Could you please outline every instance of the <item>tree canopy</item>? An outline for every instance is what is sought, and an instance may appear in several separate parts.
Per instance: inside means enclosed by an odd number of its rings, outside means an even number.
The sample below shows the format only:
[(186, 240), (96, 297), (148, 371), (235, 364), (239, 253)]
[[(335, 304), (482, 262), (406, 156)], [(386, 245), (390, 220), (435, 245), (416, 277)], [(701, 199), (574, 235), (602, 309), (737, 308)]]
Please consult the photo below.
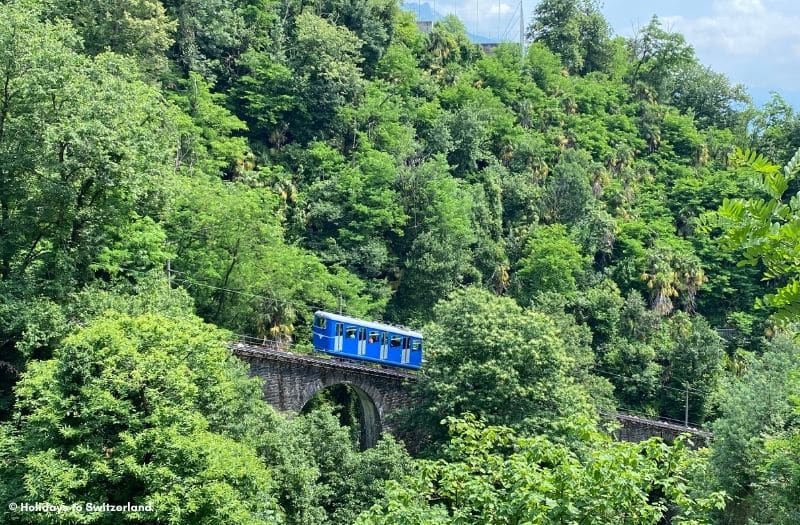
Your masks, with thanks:
[[(594, 0), (543, 0), (536, 5), (525, 46), (504, 43), (487, 52), (473, 42), (463, 21), (448, 15), (421, 32), (413, 13), (388, 0), (267, 1), (263, 0), (11, 0), (0, 3), (0, 515), (2, 523), (53, 523), (58, 515), (10, 512), (7, 501), (154, 503), (154, 514), (73, 513), (63, 519), (83, 523), (412, 523), (659, 523), (797, 523), (797, 359), (800, 127), (796, 110), (777, 94), (763, 108), (753, 105), (745, 89), (702, 64), (687, 40), (655, 18), (629, 38), (614, 34)], [(396, 434), (361, 452), (350, 425), (360, 417), (346, 388), (322, 390), (294, 419), (275, 412), (226, 345), (237, 334), (278, 342), (282, 348), (310, 353), (312, 312), (319, 309), (414, 327), (424, 332), (426, 360), (413, 387), (413, 406), (386, 423)], [(604, 416), (619, 410), (715, 431), (709, 450), (690, 452), (684, 442), (625, 444), (609, 441)]]

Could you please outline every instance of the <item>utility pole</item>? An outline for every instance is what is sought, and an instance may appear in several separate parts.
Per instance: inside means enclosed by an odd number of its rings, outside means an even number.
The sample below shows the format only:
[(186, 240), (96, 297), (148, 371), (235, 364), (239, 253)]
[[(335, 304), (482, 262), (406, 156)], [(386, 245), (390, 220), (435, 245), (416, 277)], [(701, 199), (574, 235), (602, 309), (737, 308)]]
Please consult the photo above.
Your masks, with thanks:
[(339, 315), (342, 315), (343, 307), (343, 299), (341, 293), (339, 295)]
[(519, 36), (521, 57), (524, 65), (525, 48), (524, 33), (524, 16), (523, 3), (524, 2), (520, 1), (520, 9), (519, 32)]
[(685, 399), (685, 426), (688, 427), (689, 425), (689, 386), (688, 382), (684, 385), (686, 386)]
[(171, 261), (169, 258), (167, 261), (167, 268), (166, 266), (169, 287), (172, 288), (172, 278)]
[(497, 16), (498, 14), (497, 22), (498, 20), (497, 35), (497, 41), (498, 45), (500, 43), (501, 35), (502, 17), (501, 19), (501, 2), (502, 1), (498, 0), (498, 11)]

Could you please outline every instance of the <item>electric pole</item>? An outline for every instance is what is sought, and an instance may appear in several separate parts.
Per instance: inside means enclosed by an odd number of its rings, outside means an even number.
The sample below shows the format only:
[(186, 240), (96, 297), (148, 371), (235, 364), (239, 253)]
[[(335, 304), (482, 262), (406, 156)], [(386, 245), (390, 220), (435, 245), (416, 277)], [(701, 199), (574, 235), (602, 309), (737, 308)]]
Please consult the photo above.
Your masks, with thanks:
[(689, 425), (689, 386), (688, 382), (684, 385), (686, 386), (685, 399), (685, 426), (688, 427)]

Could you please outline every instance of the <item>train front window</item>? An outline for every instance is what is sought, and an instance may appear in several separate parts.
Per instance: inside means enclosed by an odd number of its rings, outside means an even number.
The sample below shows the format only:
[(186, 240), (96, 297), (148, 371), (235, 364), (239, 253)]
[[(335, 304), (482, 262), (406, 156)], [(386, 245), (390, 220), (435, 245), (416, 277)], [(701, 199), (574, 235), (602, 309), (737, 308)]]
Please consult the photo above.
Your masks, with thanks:
[(314, 326), (323, 329), (327, 328), (326, 327), (326, 323), (327, 319), (323, 317), (319, 316), (315, 316), (314, 321)]
[(418, 341), (414, 341), (412, 344), (412, 350), (415, 351), (420, 351), (421, 347), (421, 343)]

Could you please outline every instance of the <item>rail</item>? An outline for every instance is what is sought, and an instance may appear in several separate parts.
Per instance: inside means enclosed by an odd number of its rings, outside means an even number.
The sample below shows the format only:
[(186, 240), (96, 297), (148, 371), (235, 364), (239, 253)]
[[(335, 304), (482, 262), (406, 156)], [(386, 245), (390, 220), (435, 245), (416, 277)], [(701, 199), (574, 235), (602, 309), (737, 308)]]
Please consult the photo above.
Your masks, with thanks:
[[(231, 350), (237, 355), (245, 357), (266, 358), (271, 360), (331, 369), (344, 370), (381, 377), (411, 381), (417, 381), (417, 375), (410, 372), (373, 365), (360, 364), (349, 360), (292, 352), (288, 343), (265, 338), (261, 339), (243, 335), (237, 335), (238, 340), (230, 343)], [(678, 433), (687, 433), (707, 439), (714, 437), (711, 432), (698, 428), (668, 421), (648, 418), (618, 410), (616, 411), (601, 411), (602, 416), (652, 428), (658, 428)]]
[(327, 358), (319, 356), (298, 353), (287, 350), (284, 345), (277, 341), (270, 340), (253, 342), (240, 338), (239, 342), (235, 341), (230, 344), (232, 350), (236, 355), (259, 358), (266, 358), (271, 360), (331, 369), (344, 370), (381, 377), (403, 380), (415, 381), (417, 377), (412, 373), (384, 367), (357, 364), (353, 362), (335, 358)]

